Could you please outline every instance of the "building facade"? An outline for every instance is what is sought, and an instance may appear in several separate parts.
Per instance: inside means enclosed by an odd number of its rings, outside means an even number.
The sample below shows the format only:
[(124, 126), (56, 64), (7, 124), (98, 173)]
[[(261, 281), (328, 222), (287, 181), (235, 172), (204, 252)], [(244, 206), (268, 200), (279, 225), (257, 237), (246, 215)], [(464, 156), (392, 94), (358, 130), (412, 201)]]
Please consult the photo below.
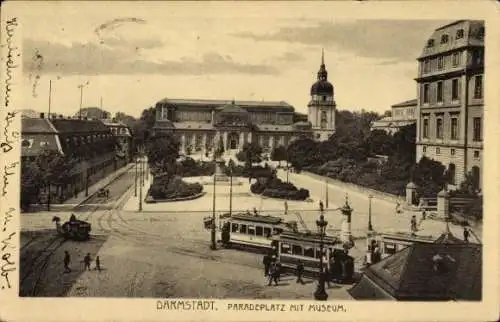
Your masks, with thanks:
[(318, 140), (325, 140), (334, 133), (335, 125), (335, 103), (333, 93), (333, 86), (327, 81), (327, 73), (323, 57), (317, 79), (310, 90), (311, 100), (308, 105), (308, 115), (297, 113), (294, 107), (285, 102), (204, 100), (200, 99), (166, 99), (159, 101), (156, 105), (156, 121), (154, 129), (155, 133), (164, 132), (174, 132), (181, 140), (181, 151), (187, 154), (212, 150), (218, 135), (223, 141), (225, 151), (239, 151), (245, 142), (255, 142), (268, 151), (279, 146), (287, 146), (292, 141), (300, 137), (306, 137)]
[(104, 119), (100, 121), (102, 121), (109, 129), (115, 138), (117, 143), (116, 148), (116, 156), (117, 162), (119, 167), (131, 162), (133, 153), (133, 145), (132, 134), (131, 130), (127, 125), (122, 122), (118, 121), (114, 119)]
[(450, 185), (459, 185), (465, 178), (466, 173), (472, 175), (480, 189), (482, 183), (483, 145), (484, 49), (484, 40), (485, 30), (483, 21), (460, 20), (436, 29), (426, 44), (421, 55), (418, 59), (419, 67), (417, 82), (417, 129), (416, 148), (417, 162), (424, 156), (439, 161), (445, 165), (451, 178)]
[[(98, 120), (75, 119), (58, 117), (46, 118), (42, 112), (39, 118), (23, 118), (21, 132), (21, 160), (34, 159), (46, 149), (52, 150), (69, 156), (76, 161), (69, 178), (63, 186), (51, 187), (51, 200), (61, 202), (82, 191), (117, 168), (116, 159), (116, 140), (108, 127)], [(46, 197), (44, 193), (42, 199)]]
[(308, 104), (308, 120), (311, 122), (314, 138), (319, 141), (326, 141), (335, 131), (336, 102), (334, 96), (334, 87), (328, 80), (328, 73), (324, 61), (324, 52), (322, 52), (322, 56), (320, 68), (317, 74), (317, 81), (312, 86), (310, 92), (311, 99)]
[(371, 130), (381, 130), (385, 131), (390, 134), (393, 134), (399, 131), (402, 127), (417, 123), (416, 111), (417, 109), (417, 99), (413, 99), (398, 103), (391, 106), (391, 116), (385, 117), (379, 120), (375, 121), (372, 125)]

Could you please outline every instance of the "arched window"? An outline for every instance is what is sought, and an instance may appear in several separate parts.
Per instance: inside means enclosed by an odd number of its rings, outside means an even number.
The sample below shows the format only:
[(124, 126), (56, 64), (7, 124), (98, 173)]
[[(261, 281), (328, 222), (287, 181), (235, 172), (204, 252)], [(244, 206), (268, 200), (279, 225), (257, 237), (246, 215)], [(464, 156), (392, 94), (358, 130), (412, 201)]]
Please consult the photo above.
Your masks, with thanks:
[(451, 163), (448, 168), (449, 183), (453, 185), (455, 184), (456, 180), (455, 181), (456, 172), (456, 168), (455, 164)]
[(325, 111), (321, 111), (320, 123), (320, 127), (322, 128), (326, 128), (327, 126), (327, 112)]

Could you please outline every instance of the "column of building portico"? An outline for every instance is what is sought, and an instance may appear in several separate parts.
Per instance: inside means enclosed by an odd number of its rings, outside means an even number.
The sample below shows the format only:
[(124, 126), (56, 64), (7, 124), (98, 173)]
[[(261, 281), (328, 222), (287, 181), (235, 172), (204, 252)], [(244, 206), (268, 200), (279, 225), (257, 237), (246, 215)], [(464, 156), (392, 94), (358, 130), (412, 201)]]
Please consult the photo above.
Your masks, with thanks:
[(247, 142), (250, 143), (252, 142), (252, 134), (250, 131), (247, 136)]
[(284, 136), (280, 136), (279, 145), (284, 146), (285, 146), (285, 136), (283, 135)]
[(245, 133), (243, 132), (240, 133), (239, 144), (239, 150), (241, 150), (242, 149), (245, 142)]
[(206, 147), (207, 139), (207, 133), (203, 133), (202, 140), (202, 152), (204, 155), (207, 151)]
[(270, 135), (270, 141), (269, 139), (270, 143), (270, 148), (271, 150), (274, 149), (275, 143), (275, 137), (274, 135)]
[(186, 135), (184, 132), (181, 136), (181, 152), (185, 152), (186, 144)]
[(223, 139), (224, 151), (227, 151), (228, 149), (228, 134), (229, 133), (225, 132), (223, 134)]

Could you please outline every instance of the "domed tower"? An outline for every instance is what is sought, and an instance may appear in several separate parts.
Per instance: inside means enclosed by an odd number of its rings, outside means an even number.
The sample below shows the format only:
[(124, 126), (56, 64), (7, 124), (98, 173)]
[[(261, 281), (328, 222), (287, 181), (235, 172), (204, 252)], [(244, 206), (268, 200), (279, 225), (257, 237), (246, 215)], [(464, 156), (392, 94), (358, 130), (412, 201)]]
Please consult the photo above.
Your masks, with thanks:
[(317, 75), (317, 81), (312, 85), (310, 93), (311, 99), (308, 105), (308, 120), (311, 122), (315, 140), (324, 141), (328, 139), (335, 131), (335, 124), (336, 104), (334, 98), (334, 92), (333, 85), (328, 80), (328, 73), (325, 66), (324, 59), (324, 51), (322, 51), (321, 65)]

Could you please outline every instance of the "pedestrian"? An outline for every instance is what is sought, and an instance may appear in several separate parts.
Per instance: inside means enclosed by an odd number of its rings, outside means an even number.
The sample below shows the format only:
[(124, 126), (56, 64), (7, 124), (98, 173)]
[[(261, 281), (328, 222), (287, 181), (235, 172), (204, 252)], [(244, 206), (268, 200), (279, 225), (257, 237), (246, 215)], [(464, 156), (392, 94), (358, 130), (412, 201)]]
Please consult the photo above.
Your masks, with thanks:
[(470, 233), (466, 227), (465, 228), (464, 226), (463, 233), (464, 240), (467, 244), (469, 240), (469, 235)]
[(84, 261), (84, 270), (88, 270), (87, 269), (90, 271), (91, 270), (90, 265), (91, 261), (90, 252), (89, 254), (88, 252), (84, 258), (83, 263)]
[(288, 204), (286, 200), (284, 203), (285, 213), (286, 216), (288, 212)]
[(266, 277), (268, 276), (271, 262), (271, 259), (269, 255), (267, 253), (263, 258), (264, 272), (264, 276)]
[(279, 276), (277, 264), (276, 262), (273, 262), (270, 267), (268, 279), (268, 286), (271, 286), (273, 280), (276, 286), (278, 285), (278, 280)]
[(282, 270), (282, 265), (280, 261), (278, 260), (277, 259), (276, 266), (276, 270), (277, 270), (276, 272), (278, 281), (280, 281), (281, 274)]
[(425, 220), (426, 218), (426, 212), (425, 208), (422, 212), (422, 220)]
[(400, 204), (399, 199), (396, 203), (396, 209), (395, 207), (396, 211), (397, 214), (401, 213)]
[(71, 272), (71, 270), (69, 266), (71, 260), (70, 255), (68, 251), (65, 251), (64, 262), (64, 267), (65, 271), (63, 272), (67, 273)]
[(298, 283), (305, 284), (302, 278), (302, 277), (304, 270), (304, 266), (302, 262), (302, 261), (299, 260), (296, 269), (296, 277), (297, 275), (296, 283)]
[(95, 265), (95, 270), (98, 270), (99, 272), (101, 271), (100, 260), (99, 256), (96, 256), (95, 262), (96, 266)]
[(373, 252), (372, 259), (372, 263), (374, 264), (378, 263), (381, 259), (381, 254), (379, 246), (377, 245), (374, 250)]
[(324, 210), (324, 206), (322, 201), (319, 202), (320, 212), (323, 212)]
[(411, 224), (411, 230), (412, 232), (416, 232), (417, 230), (417, 226), (416, 217), (414, 214), (411, 219), (410, 226)]

